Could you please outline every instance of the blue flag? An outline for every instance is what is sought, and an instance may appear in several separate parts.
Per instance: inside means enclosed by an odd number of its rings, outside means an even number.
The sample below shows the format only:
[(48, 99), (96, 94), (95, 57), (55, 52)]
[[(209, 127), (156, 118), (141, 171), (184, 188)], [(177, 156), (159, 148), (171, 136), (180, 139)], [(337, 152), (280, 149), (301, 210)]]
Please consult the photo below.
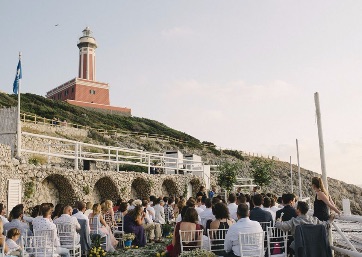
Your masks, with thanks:
[(18, 62), (16, 75), (13, 85), (13, 92), (14, 94), (18, 94), (19, 88), (19, 84), (20, 80), (22, 77), (21, 61), (19, 58), (19, 62)]

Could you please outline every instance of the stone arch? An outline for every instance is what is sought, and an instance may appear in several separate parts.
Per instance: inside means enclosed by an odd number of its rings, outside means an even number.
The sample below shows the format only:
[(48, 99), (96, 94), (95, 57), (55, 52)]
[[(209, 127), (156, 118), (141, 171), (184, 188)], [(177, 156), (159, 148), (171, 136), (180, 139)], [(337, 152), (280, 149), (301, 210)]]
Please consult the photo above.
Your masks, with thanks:
[(178, 191), (176, 183), (173, 179), (169, 178), (167, 179), (165, 179), (162, 184), (162, 195), (165, 196), (174, 196), (178, 194)]
[(38, 199), (39, 203), (50, 202), (54, 204), (60, 203), (66, 205), (73, 205), (77, 198), (73, 187), (69, 180), (65, 176), (57, 174), (51, 174), (42, 180), (41, 185), (37, 188), (34, 199)]
[(201, 183), (200, 179), (196, 178), (194, 178), (188, 182), (192, 185), (192, 191), (191, 195), (194, 197), (196, 197), (196, 195), (200, 188), (201, 185), (202, 187), (202, 181)]
[(147, 198), (150, 196), (151, 192), (151, 185), (150, 181), (145, 179), (141, 177), (137, 177), (137, 178), (133, 180), (131, 187), (131, 198), (136, 199), (140, 199)]
[(98, 196), (98, 200), (102, 201), (109, 200), (116, 202), (120, 197), (117, 186), (111, 178), (107, 176), (101, 178), (95, 183), (94, 190)]

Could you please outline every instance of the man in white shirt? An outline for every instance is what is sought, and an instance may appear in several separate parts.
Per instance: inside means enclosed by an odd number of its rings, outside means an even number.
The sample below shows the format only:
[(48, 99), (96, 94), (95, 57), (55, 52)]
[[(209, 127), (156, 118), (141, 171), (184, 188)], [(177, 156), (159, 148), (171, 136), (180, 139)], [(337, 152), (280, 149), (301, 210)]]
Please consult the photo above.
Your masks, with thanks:
[(3, 223), (4, 224), (9, 222), (7, 218), (5, 216), (6, 212), (6, 208), (4, 204), (2, 203), (0, 203), (0, 217)]
[(165, 221), (164, 216), (165, 218), (164, 210), (163, 205), (164, 207), (164, 201), (160, 199), (157, 199), (156, 201), (156, 205), (153, 207), (155, 211), (155, 217), (154, 221), (161, 224), (165, 224)]
[[(253, 221), (249, 219), (249, 210), (247, 204), (241, 204), (238, 206), (237, 213), (238, 221), (230, 227), (225, 237), (224, 245), (224, 249), (229, 255), (227, 256), (241, 256), (240, 250), (239, 239), (239, 233), (263, 233), (262, 228), (258, 221)], [(257, 253), (252, 254), (248, 251), (247, 253), (253, 256), (258, 256)], [(244, 250), (248, 250), (246, 246)], [(262, 239), (260, 243), (263, 243)]]
[(76, 231), (76, 230), (80, 230), (80, 225), (76, 217), (71, 216), (73, 210), (71, 206), (70, 207), (69, 205), (64, 207), (63, 214), (58, 218), (54, 220), (54, 224), (70, 224), (73, 226), (74, 230), (75, 244), (78, 244), (80, 241), (80, 236)]
[(40, 233), (40, 231), (49, 230), (53, 231), (54, 241), (54, 245), (56, 248), (56, 253), (65, 256), (69, 257), (70, 255), (69, 250), (60, 246), (60, 242), (58, 234), (56, 225), (52, 222), (51, 217), (52, 209), (49, 204), (45, 204), (41, 207), (41, 211), (42, 217), (36, 217), (33, 221), (32, 225), (33, 225), (34, 234), (37, 235), (37, 232)]
[(201, 200), (203, 196), (198, 196), (196, 202), (195, 209), (197, 212), (199, 216), (201, 212), (202, 213), (204, 210), (205, 209), (201, 208), (202, 202), (201, 204)]
[(77, 208), (79, 211), (75, 214), (71, 216), (74, 217), (79, 220), (86, 220), (86, 228), (88, 229), (87, 233), (91, 232), (90, 231), (89, 222), (89, 218), (84, 213), (86, 210), (86, 204), (83, 202), (79, 201), (77, 204)]
[(143, 199), (142, 204), (145, 213), (144, 222), (142, 225), (144, 228), (146, 232), (147, 238), (151, 241), (156, 240), (154, 241), (159, 242), (161, 239), (161, 225), (162, 224), (153, 222), (153, 221), (150, 215), (149, 216), (149, 212), (147, 209), (148, 201)]
[(229, 203), (227, 207), (228, 207), (231, 218), (235, 220), (236, 222), (238, 218), (237, 217), (237, 211), (238, 205), (234, 202), (236, 202), (236, 195), (234, 193), (230, 193), (232, 194), (229, 194), (228, 201)]
[(91, 212), (92, 214), (92, 210), (93, 204), (91, 202), (87, 202), (86, 205), (86, 212), (85, 210), (84, 215), (88, 217)]
[(273, 221), (273, 225), (275, 222), (276, 216), (276, 212), (272, 211), (270, 207), (271, 203), (271, 199), (269, 197), (265, 197), (264, 200), (263, 204), (263, 208), (262, 209), (269, 212), (270, 213), (271, 213)]
[(214, 221), (215, 219), (215, 217), (212, 212), (212, 200), (209, 198), (207, 198), (205, 202), (206, 209), (202, 212), (201, 212), (199, 216), (200, 216), (201, 220), (201, 225), (202, 225), (205, 230), (206, 228), (206, 224), (208, 220), (210, 220)]

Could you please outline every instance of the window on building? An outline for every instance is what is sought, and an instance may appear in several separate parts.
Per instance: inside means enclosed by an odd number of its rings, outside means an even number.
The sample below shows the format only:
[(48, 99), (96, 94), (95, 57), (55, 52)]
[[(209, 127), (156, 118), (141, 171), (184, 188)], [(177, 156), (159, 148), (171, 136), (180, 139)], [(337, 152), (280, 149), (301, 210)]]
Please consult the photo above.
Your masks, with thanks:
[(90, 90), (90, 94), (91, 94), (95, 95), (96, 93), (96, 91), (94, 90)]
[(69, 92), (67, 89), (64, 93), (66, 97), (69, 93)]
[(72, 87), (71, 92), (74, 93), (74, 87)]

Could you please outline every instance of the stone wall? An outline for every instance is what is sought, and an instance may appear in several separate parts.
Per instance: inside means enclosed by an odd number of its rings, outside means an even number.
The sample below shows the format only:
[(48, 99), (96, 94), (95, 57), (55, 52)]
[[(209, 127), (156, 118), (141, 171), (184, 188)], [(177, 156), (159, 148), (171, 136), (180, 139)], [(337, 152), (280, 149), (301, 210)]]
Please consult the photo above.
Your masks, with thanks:
[[(150, 175), (145, 173), (96, 170), (88, 171), (68, 169), (49, 165), (42, 165), (36, 166), (32, 164), (28, 164), (23, 160), (21, 164), (16, 160), (12, 160), (6, 157), (0, 164), (0, 171), (2, 175), (0, 178), (0, 202), (6, 202), (7, 196), (7, 181), (9, 178), (22, 180), (23, 192), (32, 184), (33, 193), (29, 196), (23, 195), (23, 202), (31, 206), (45, 202), (71, 204), (78, 200), (97, 202), (107, 199), (116, 200), (120, 197), (125, 199), (146, 197), (152, 194), (157, 196), (168, 195), (183, 195), (186, 187), (189, 183), (193, 186), (193, 194), (195, 195), (199, 187), (204, 184), (202, 178), (192, 175)], [(0, 146), (0, 153), (6, 152), (4, 156), (8, 156), (9, 147)]]
[(56, 125), (51, 125), (47, 123), (42, 124), (41, 121), (37, 123), (24, 122), (22, 123), (22, 127), (24, 131), (28, 131), (35, 130), (39, 133), (49, 134), (50, 133), (69, 136), (75, 137), (86, 138), (88, 135), (88, 130), (84, 129), (74, 128), (69, 125), (64, 124)]

